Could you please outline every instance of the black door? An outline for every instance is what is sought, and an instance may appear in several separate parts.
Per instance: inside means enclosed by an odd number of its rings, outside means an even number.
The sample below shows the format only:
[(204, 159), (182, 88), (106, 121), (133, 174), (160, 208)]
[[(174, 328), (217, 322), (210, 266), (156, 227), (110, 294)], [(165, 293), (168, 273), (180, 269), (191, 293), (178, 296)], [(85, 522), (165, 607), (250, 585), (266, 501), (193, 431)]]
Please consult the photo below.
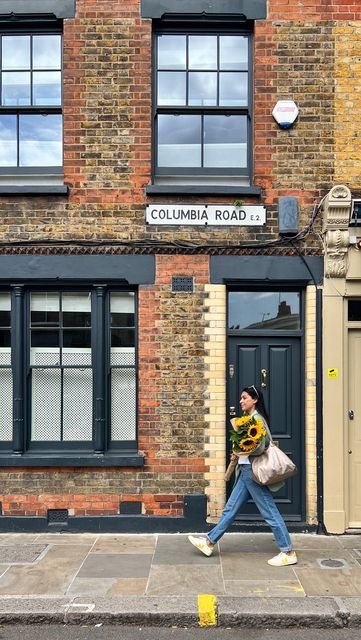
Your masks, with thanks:
[[(270, 416), (270, 426), (274, 440), (278, 441), (280, 447), (294, 460), (300, 471), (297, 476), (287, 481), (284, 488), (274, 494), (280, 512), (289, 521), (300, 521), (304, 519), (303, 480), (303, 425), (301, 369), (301, 339), (297, 337), (238, 337), (229, 337), (229, 419), (233, 414), (241, 415), (239, 403), (240, 392), (244, 387), (254, 384), (262, 389)], [(255, 520), (261, 519), (254, 504), (251, 500), (238, 519)]]

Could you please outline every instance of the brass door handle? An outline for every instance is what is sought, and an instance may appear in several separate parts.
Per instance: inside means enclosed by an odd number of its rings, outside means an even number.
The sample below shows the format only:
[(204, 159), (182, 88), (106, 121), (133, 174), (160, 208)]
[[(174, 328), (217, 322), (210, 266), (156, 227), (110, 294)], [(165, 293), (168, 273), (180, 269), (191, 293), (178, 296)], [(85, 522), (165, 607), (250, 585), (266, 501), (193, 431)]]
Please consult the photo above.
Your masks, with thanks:
[(229, 412), (231, 416), (236, 416), (235, 406), (230, 406), (229, 408)]
[(261, 372), (261, 386), (262, 388), (266, 388), (267, 386), (267, 371), (266, 369), (262, 369)]

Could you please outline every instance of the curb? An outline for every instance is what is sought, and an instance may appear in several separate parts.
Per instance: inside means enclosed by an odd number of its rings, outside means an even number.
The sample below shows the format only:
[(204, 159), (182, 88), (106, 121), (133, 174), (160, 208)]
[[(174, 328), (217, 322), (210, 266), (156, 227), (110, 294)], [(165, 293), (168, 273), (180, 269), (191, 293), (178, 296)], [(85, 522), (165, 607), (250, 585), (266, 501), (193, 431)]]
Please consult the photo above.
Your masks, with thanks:
[[(0, 597), (0, 624), (66, 624), (73, 625), (102, 623), (111, 625), (115, 624), (144, 625), (157, 627), (176, 626), (198, 627), (200, 623), (196, 597), (157, 597), (92, 598), (85, 596), (73, 598), (28, 598)], [(218, 616), (217, 627), (273, 628), (361, 628), (361, 597), (337, 598), (328, 597), (288, 598), (247, 598), (222, 596), (217, 599)]]

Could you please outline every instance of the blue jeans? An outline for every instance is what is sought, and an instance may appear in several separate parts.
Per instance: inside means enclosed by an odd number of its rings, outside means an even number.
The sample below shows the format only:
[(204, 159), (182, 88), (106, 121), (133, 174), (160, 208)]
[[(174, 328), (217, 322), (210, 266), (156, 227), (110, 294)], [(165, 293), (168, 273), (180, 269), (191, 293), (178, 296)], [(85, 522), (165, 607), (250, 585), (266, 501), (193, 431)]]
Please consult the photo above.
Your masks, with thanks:
[(218, 523), (209, 533), (207, 537), (212, 544), (215, 544), (222, 536), (233, 522), (237, 514), (251, 496), (261, 514), (272, 530), (275, 540), (281, 551), (287, 552), (292, 550), (292, 543), (287, 528), (268, 487), (259, 485), (252, 479), (252, 464), (241, 465), (241, 470), (238, 478)]

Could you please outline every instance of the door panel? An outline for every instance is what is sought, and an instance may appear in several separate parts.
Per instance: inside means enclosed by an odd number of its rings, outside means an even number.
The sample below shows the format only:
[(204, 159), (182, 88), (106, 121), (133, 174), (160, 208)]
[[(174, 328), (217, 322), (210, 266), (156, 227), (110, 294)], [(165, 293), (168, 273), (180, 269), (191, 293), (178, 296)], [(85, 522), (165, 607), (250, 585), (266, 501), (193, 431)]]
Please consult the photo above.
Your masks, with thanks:
[(354, 330), (349, 332), (349, 410), (352, 410), (354, 415), (353, 419), (349, 421), (349, 452), (348, 458), (349, 464), (349, 520), (348, 527), (353, 528), (361, 528), (361, 493), (360, 489), (361, 483), (361, 396), (360, 392), (361, 386), (361, 331)]
[[(237, 415), (240, 415), (239, 400), (240, 393), (243, 388), (255, 384), (262, 389), (266, 404), (269, 410), (271, 430), (274, 439), (279, 442), (280, 447), (294, 460), (300, 471), (297, 476), (288, 480), (282, 490), (274, 494), (278, 507), (285, 518), (292, 521), (303, 520), (304, 506), (302, 498), (303, 476), (302, 470), (303, 450), (301, 403), (302, 396), (301, 375), (301, 344), (299, 338), (276, 337), (230, 337), (229, 342), (229, 363), (234, 364), (235, 374), (230, 382), (229, 395), (229, 404), (235, 406)], [(261, 518), (254, 504), (250, 501), (243, 513), (238, 516), (240, 520), (257, 520)], [(266, 370), (266, 376), (261, 374), (261, 370)], [(261, 388), (262, 380), (265, 385)]]

